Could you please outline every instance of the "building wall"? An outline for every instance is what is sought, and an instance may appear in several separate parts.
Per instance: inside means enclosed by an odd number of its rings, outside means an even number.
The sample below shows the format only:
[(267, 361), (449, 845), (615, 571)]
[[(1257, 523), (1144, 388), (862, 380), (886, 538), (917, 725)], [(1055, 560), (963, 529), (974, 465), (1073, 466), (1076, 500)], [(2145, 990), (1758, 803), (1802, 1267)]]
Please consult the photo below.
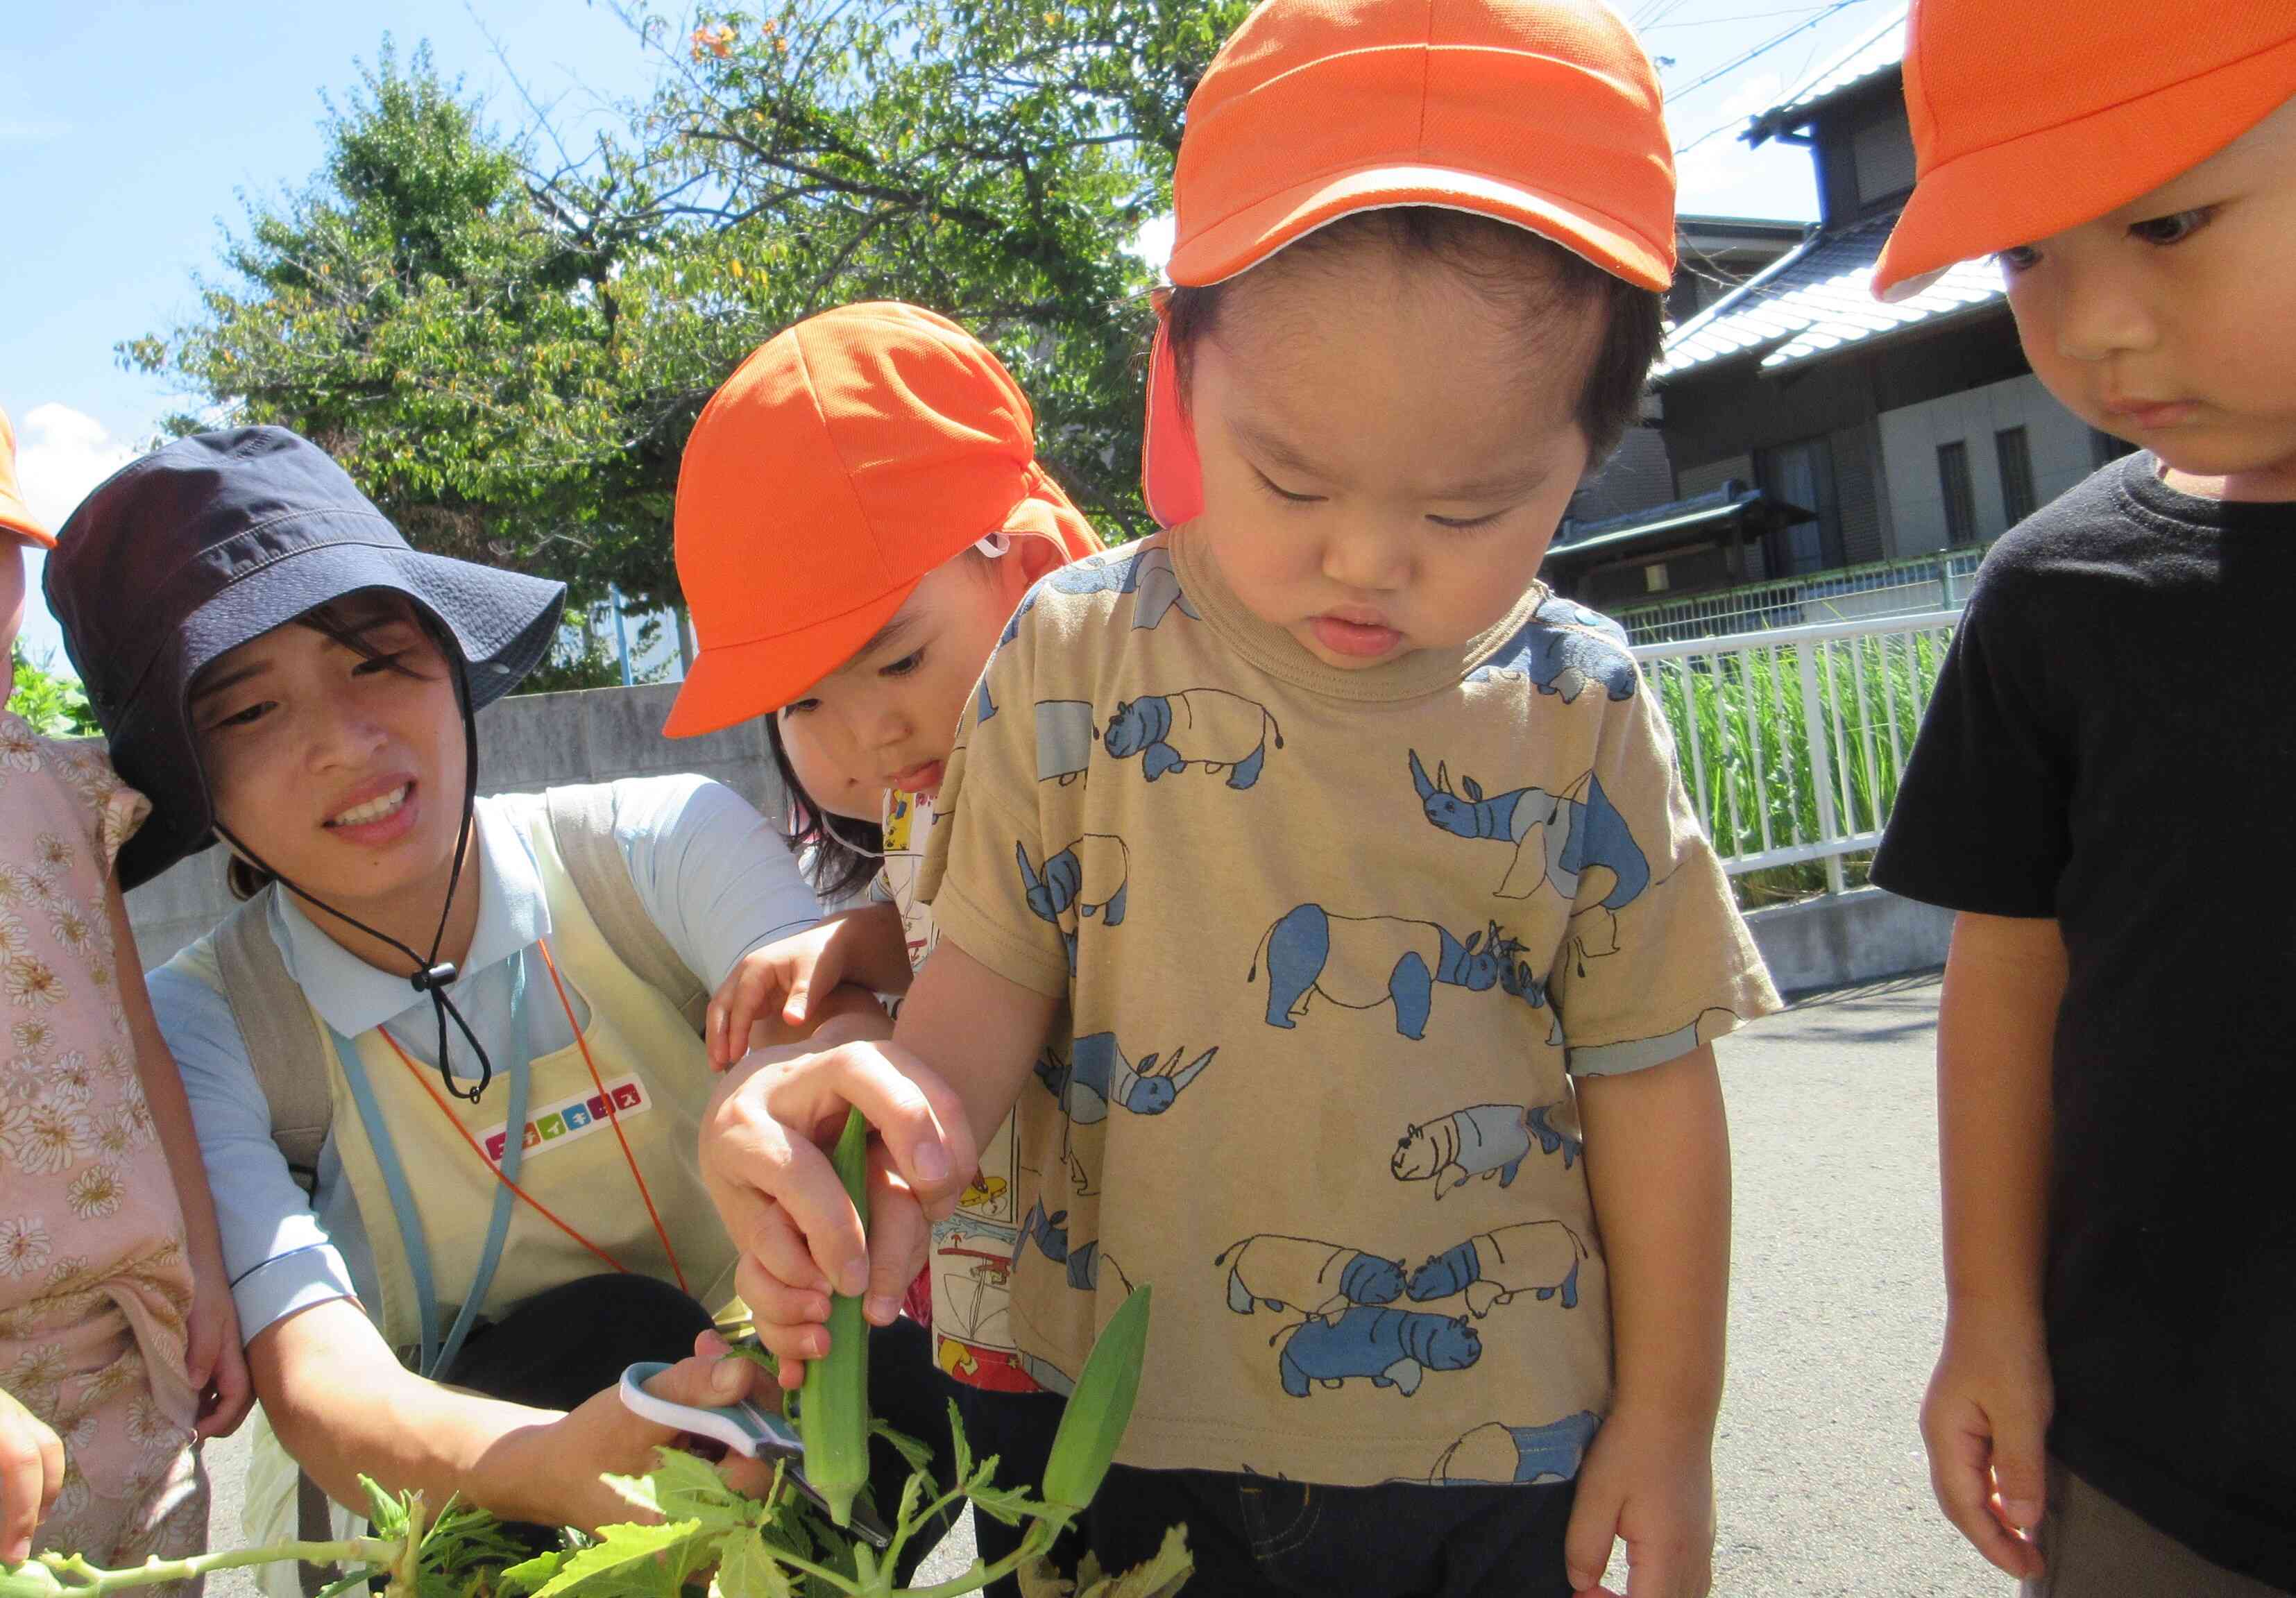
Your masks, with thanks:
[[(677, 690), (673, 684), (556, 694), (513, 696), (489, 706), (479, 717), (481, 785), (485, 792), (538, 791), (552, 785), (682, 772), (695, 772), (725, 782), (770, 816), (783, 812), (782, 791), (761, 724), (754, 722), (706, 736), (671, 742), (659, 732)], [(226, 853), (218, 847), (185, 861), (128, 895), (128, 909), (140, 955), (147, 971), (203, 934), (234, 906), (223, 879)]]
[(1878, 422), (1898, 555), (1909, 555), (1945, 548), (1949, 538), (1937, 449), (1956, 440), (1966, 444), (1978, 542), (1996, 538), (2008, 528), (1995, 442), (1996, 432), (2020, 426), (2026, 430), (2036, 505), (2046, 504), (2088, 475), (2093, 469), (2093, 447), (2088, 428), (2061, 406), (2030, 373), (1882, 412)]
[(1570, 515), (1581, 521), (1600, 520), (1665, 504), (1675, 497), (1672, 469), (1660, 429), (1651, 426), (1630, 427), (1613, 453), (1582, 480), (1570, 503)]

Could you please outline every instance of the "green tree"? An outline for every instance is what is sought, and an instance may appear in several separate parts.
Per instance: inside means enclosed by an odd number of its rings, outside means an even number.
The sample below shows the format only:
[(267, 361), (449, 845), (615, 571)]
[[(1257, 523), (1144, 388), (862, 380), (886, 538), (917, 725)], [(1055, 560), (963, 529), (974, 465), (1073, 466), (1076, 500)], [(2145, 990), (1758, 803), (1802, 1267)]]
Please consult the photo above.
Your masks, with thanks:
[(53, 670), (53, 654), (37, 663), (29, 657), (20, 640), (11, 647), (12, 678), (5, 709), (24, 719), (39, 735), (53, 737), (96, 736), (102, 732), (80, 683), (70, 676)]

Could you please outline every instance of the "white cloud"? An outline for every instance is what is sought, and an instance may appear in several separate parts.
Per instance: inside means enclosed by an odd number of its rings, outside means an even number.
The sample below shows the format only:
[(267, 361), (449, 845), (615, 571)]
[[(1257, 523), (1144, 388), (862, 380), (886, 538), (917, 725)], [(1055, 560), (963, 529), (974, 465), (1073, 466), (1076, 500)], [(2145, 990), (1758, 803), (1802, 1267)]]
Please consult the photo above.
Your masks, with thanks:
[(53, 528), (61, 525), (91, 489), (136, 455), (135, 449), (113, 436), (99, 421), (59, 403), (38, 405), (22, 417), (19, 428), (19, 471), (27, 501), (33, 512)]
[(1778, 73), (1763, 71), (1736, 81), (1725, 99), (1693, 114), (1670, 112), (1675, 137), (1685, 143), (1699, 141), (1677, 160), (1679, 209), (1685, 213), (1755, 216), (1808, 221), (1817, 215), (1812, 155), (1807, 148), (1773, 141), (1750, 150), (1737, 135), (1748, 119), (1783, 99), (1786, 86)]
[[(20, 479), (29, 508), (47, 526), (58, 529), (91, 489), (136, 455), (135, 449), (113, 436), (99, 421), (59, 403), (37, 406), (24, 414), (18, 428)], [(54, 668), (69, 671), (59, 628), (47, 611), (40, 589), (43, 559), (35, 553), (27, 560), (28, 604), (20, 640), (33, 660), (51, 658)]]

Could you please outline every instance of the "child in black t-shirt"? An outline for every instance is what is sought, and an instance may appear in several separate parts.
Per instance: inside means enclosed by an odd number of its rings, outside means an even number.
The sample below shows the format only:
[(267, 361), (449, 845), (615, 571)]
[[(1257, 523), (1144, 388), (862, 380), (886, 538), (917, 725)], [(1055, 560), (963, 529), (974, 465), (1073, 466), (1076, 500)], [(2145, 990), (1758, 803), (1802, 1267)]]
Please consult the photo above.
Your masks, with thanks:
[(2296, 561), (2296, 6), (2130, 0), (1927, 0), (1915, 10), (1906, 79), (1922, 175), (1876, 276), (1885, 296), (1954, 261), (1997, 251), (2030, 362), (2054, 395), (2087, 422), (2143, 446), (2013, 530), (1990, 553), (1950, 653), (1872, 875), (1882, 887), (1958, 911), (1939, 1026), (1948, 1319), (1922, 1421), (1939, 1504), (1981, 1553), (2037, 1594), (2258, 1594), (2296, 1588), (2296, 1208), (2288, 1201), (2289, 1130), (2296, 1117), (2296, 873), (2288, 845), (2296, 758), (2286, 656)]

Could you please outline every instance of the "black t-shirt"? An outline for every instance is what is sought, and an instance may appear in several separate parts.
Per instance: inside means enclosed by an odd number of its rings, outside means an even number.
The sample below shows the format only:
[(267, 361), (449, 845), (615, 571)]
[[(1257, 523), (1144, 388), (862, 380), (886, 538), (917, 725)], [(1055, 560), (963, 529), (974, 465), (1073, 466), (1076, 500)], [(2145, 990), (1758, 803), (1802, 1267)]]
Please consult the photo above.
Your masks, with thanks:
[(2179, 494), (2159, 480), (2152, 455), (2118, 460), (2012, 531), (1988, 556), (1939, 680), (1871, 876), (1896, 893), (1962, 911), (2058, 920), (2069, 949), (2070, 979), (2054, 1037), (2054, 1128), (2046, 1310), (2057, 1405), (2050, 1446), (2078, 1474), (2215, 1562), (2296, 1590), (2296, 504), (2219, 504)]

